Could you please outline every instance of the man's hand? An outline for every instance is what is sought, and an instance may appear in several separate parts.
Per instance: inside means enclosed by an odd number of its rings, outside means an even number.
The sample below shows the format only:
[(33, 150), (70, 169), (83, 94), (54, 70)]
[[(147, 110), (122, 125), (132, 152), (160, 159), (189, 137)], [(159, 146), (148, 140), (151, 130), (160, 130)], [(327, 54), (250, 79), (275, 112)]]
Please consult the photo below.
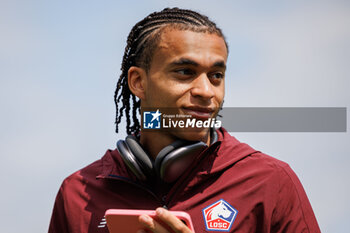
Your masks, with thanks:
[[(179, 233), (193, 233), (183, 222), (171, 213), (165, 209), (163, 208), (157, 208), (156, 210), (156, 214), (159, 219), (164, 223), (168, 225), (171, 230), (172, 228), (172, 232)], [(154, 233), (167, 233), (171, 232), (169, 231), (161, 224), (148, 215), (141, 215), (139, 218), (139, 222), (145, 226), (145, 228), (149, 230)], [(145, 231), (141, 230), (137, 233), (145, 233)]]

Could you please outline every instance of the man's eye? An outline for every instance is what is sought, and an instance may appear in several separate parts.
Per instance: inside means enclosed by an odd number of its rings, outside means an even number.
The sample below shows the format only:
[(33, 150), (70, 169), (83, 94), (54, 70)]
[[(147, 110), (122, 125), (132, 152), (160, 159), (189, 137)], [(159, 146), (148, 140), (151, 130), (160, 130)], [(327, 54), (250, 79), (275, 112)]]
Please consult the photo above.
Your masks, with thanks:
[(194, 75), (195, 73), (193, 70), (189, 69), (179, 69), (175, 71), (177, 74), (184, 75)]
[(224, 78), (224, 74), (220, 72), (218, 72), (210, 74), (210, 78), (219, 79), (220, 79)]

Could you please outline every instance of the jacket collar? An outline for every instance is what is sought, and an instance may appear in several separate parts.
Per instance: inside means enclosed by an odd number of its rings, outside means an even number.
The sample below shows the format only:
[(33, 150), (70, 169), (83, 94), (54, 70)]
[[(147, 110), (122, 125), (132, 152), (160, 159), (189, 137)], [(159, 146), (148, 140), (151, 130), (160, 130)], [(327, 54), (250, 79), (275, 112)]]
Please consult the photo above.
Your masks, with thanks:
[(213, 163), (212, 169), (211, 169), (210, 173), (214, 173), (223, 170), (248, 156), (252, 155), (251, 154), (259, 152), (254, 149), (248, 145), (239, 141), (234, 137), (229, 134), (224, 128), (220, 128), (218, 134), (219, 136), (218, 141), (221, 141), (221, 144), (216, 153), (216, 157)]
[[(237, 162), (254, 153), (258, 152), (245, 143), (242, 143), (228, 133), (224, 128), (219, 128), (221, 129), (217, 129), (218, 140), (210, 146), (207, 150), (210, 153), (202, 159), (198, 165), (200, 167), (195, 167), (194, 169), (198, 173), (194, 176), (203, 177), (200, 179), (193, 179), (198, 181), (205, 177), (224, 170), (233, 165)], [(126, 166), (121, 158), (117, 149), (113, 150), (107, 150), (106, 154), (101, 158), (102, 166), (97, 178), (111, 178), (111, 177), (130, 180), (131, 181), (138, 182), (136, 176), (130, 172)]]

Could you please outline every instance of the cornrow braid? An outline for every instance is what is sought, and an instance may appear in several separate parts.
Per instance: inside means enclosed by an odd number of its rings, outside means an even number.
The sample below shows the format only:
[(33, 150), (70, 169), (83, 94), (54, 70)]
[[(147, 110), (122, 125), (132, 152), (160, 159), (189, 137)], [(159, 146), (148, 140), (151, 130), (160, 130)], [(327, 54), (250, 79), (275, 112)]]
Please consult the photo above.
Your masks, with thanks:
[[(124, 114), (126, 115), (126, 131), (128, 135), (133, 134), (137, 134), (140, 130), (140, 123), (138, 117), (141, 113), (140, 106), (140, 101), (130, 90), (128, 84), (128, 71), (131, 66), (136, 66), (141, 67), (148, 72), (149, 70), (153, 53), (158, 43), (162, 28), (169, 27), (173, 27), (180, 30), (189, 30), (197, 32), (205, 32), (214, 33), (225, 39), (221, 31), (214, 22), (210, 21), (208, 17), (190, 10), (175, 8), (166, 8), (161, 11), (152, 13), (135, 25), (128, 36), (121, 66), (121, 74), (117, 84), (114, 96), (114, 99), (116, 107), (116, 117), (115, 121), (116, 125), (116, 133), (120, 132), (118, 127)], [(131, 122), (130, 114), (132, 114), (132, 120)]]

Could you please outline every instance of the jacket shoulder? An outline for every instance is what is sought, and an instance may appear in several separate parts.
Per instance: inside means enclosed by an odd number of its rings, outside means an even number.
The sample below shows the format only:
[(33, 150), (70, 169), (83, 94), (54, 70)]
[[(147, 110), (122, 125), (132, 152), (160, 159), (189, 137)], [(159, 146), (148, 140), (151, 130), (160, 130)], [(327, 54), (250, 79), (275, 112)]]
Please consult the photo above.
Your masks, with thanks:
[(281, 232), (320, 232), (320, 230), (312, 208), (302, 184), (296, 174), (288, 163), (262, 153), (256, 153), (251, 156), (251, 160), (255, 160), (259, 165), (258, 169), (267, 170), (270, 172), (271, 181), (279, 186), (276, 193), (276, 205), (273, 213), (274, 213), (272, 218), (275, 228), (281, 230)]

